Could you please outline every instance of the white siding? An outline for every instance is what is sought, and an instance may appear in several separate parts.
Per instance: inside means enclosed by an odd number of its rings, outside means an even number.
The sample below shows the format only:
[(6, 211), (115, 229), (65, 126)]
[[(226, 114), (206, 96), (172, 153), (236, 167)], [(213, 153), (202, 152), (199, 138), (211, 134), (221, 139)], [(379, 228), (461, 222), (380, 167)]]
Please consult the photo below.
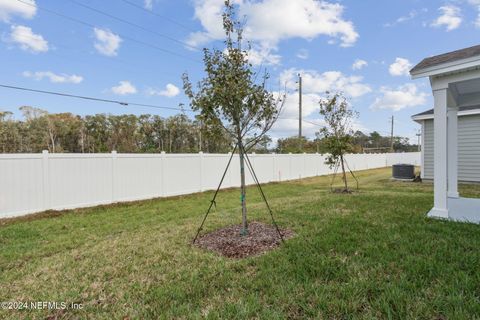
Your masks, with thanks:
[[(458, 122), (458, 177), (459, 181), (474, 182), (480, 182), (480, 115), (471, 115), (469, 116), (463, 116), (459, 117)], [(425, 179), (433, 179), (433, 167), (434, 163), (433, 154), (433, 137), (434, 133), (433, 128), (433, 120), (425, 120), (425, 142), (424, 151), (425, 149), (424, 171)]]
[(424, 170), (424, 179), (433, 179), (433, 172), (434, 154), (433, 150), (434, 142), (434, 131), (433, 120), (426, 120), (424, 128), (425, 132), (425, 136), (424, 141), (425, 142), (424, 149), (424, 168), (421, 169)]

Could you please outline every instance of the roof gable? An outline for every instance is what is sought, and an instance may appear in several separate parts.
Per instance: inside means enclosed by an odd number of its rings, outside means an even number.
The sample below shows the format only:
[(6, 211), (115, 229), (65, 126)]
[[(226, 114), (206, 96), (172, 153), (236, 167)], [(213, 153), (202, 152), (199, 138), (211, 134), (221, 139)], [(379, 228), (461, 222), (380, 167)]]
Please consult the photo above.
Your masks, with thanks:
[(434, 68), (439, 66), (453, 63), (459, 61), (476, 57), (480, 58), (480, 45), (471, 47), (439, 55), (423, 59), (420, 63), (415, 66), (410, 72), (412, 75), (417, 74), (426, 69)]

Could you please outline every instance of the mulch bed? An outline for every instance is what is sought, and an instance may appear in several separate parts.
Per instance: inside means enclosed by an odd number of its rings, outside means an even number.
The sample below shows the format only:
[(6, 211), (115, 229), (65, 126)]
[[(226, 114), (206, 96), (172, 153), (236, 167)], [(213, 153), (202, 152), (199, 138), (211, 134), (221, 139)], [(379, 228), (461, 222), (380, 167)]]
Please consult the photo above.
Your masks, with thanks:
[(337, 189), (339, 188), (332, 190), (332, 193), (341, 194), (351, 194), (355, 192), (354, 190), (350, 189)]
[[(231, 258), (243, 258), (258, 255), (274, 249), (282, 243), (275, 226), (256, 222), (250, 222), (248, 226), (249, 235), (244, 236), (240, 235), (242, 227), (238, 225), (229, 226), (212, 232), (199, 237), (195, 243), (196, 246), (205, 249), (214, 251), (224, 256)], [(294, 236), (293, 231), (286, 229), (280, 229), (281, 234), (285, 240)]]

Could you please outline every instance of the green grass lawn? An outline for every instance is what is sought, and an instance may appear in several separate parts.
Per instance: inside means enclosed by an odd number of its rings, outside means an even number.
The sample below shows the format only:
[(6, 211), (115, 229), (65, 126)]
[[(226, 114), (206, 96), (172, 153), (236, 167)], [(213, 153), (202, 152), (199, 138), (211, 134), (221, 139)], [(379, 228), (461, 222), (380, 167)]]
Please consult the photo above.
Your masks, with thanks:
[[(240, 319), (250, 318), (265, 319), (306, 318), (329, 319), (408, 319), (467, 319), (480, 318), (480, 226), (427, 219), (425, 215), (433, 204), (432, 185), (389, 181), (389, 169), (359, 172), (361, 190), (353, 195), (333, 194), (329, 191), (329, 176), (264, 186), (281, 227), (293, 229), (297, 236), (275, 250), (263, 255), (242, 260), (228, 259), (194, 247), (190, 243), (208, 205), (213, 192), (166, 199), (69, 211), (57, 216), (25, 221), (21, 219), (0, 225), (0, 301), (49, 301), (82, 303), (83, 310), (54, 311), (50, 310), (22, 311), (0, 310), (0, 319), (43, 318), (49, 316), (62, 318), (137, 319), (207, 318)], [(206, 231), (240, 222), (239, 193), (236, 189), (220, 192), (217, 209), (207, 220)], [(255, 188), (250, 187), (247, 196), (250, 219), (269, 223), (269, 216)], [(461, 186), (462, 195), (480, 197), (480, 186)]]

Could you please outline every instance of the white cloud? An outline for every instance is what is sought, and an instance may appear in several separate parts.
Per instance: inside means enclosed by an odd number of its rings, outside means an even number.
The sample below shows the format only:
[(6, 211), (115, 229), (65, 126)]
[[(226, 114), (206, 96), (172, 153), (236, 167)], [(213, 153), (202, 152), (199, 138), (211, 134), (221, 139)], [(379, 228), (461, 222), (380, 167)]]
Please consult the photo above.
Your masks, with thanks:
[(195, 0), (194, 7), (195, 5), (195, 18), (199, 20), (203, 27), (205, 31), (202, 31), (191, 33), (188, 40), (189, 44), (194, 47), (204, 44), (213, 39), (220, 39), (224, 36), (224, 32), (222, 26), (222, 12), (224, 4), (224, 0)]
[(118, 95), (124, 95), (133, 94), (137, 93), (137, 90), (134, 85), (133, 85), (128, 81), (120, 81), (118, 86), (115, 86), (111, 88), (111, 92)]
[(439, 10), (442, 14), (433, 22), (432, 22), (431, 26), (436, 27), (440, 27), (445, 26), (447, 31), (451, 31), (458, 28), (462, 22), (461, 10), (459, 7), (452, 5), (446, 5), (439, 8)]
[(170, 83), (168, 84), (167, 84), (165, 89), (163, 90), (157, 90), (152, 88), (148, 88), (146, 92), (148, 94), (146, 95), (155, 96), (162, 96), (169, 97), (169, 98), (177, 96), (180, 92), (180, 89), (176, 86)]
[(122, 39), (117, 35), (113, 33), (108, 29), (104, 29), (94, 28), (95, 37), (97, 41), (94, 44), (94, 46), (98, 52), (104, 55), (109, 56), (117, 56), (118, 52)]
[(320, 35), (325, 35), (335, 38), (339, 38), (342, 46), (350, 46), (354, 44), (358, 38), (358, 34), (355, 30), (353, 23), (343, 19), (343, 15), (344, 7), (337, 3), (330, 3), (326, 1), (304, 0), (264, 0), (260, 2), (255, 2), (245, 1), (240, 7), (240, 14), (247, 16), (247, 24), (246, 28), (247, 36), (256, 40), (271, 42), (275, 43), (281, 40), (290, 38), (299, 37), (307, 39), (312, 39)]
[(313, 70), (304, 70), (291, 68), (282, 72), (280, 76), (280, 81), (283, 87), (285, 83), (288, 89), (297, 89), (298, 87), (297, 81), (299, 72), (302, 76), (303, 91), (306, 93), (311, 93), (322, 94), (328, 91), (341, 91), (352, 98), (356, 98), (366, 94), (372, 91), (369, 85), (362, 83), (363, 77), (359, 76), (347, 76), (338, 71), (330, 71), (322, 73), (319, 73)]
[(354, 70), (360, 70), (368, 65), (367, 61), (360, 59), (356, 59), (352, 66), (353, 71)]
[(429, 9), (425, 8), (420, 9), (422, 10), (412, 10), (406, 15), (400, 17), (393, 22), (390, 22), (383, 25), (386, 27), (392, 27), (399, 24), (405, 23), (414, 19), (421, 14), (427, 13)]
[(480, 0), (469, 0), (468, 3), (476, 7), (477, 12), (478, 12), (476, 20), (474, 22), (475, 27), (480, 28)]
[[(298, 134), (299, 112), (299, 98), (298, 93), (291, 93), (286, 95), (285, 103), (279, 118), (272, 128), (269, 134), (274, 139), (296, 136)], [(319, 113), (319, 103), (322, 98), (321, 95), (313, 93), (308, 93), (302, 95), (302, 134), (307, 137), (313, 138), (318, 131), (325, 125), (325, 122)], [(353, 130), (360, 130), (363, 132), (367, 132), (371, 131), (356, 119), (355, 118), (351, 125)]]
[(408, 59), (403, 58), (399, 58), (397, 57), (394, 63), (392, 63), (389, 67), (389, 73), (393, 76), (408, 76), (409, 72), (413, 65), (411, 63)]
[[(299, 102), (299, 98), (298, 93), (294, 94), (287, 94), (281, 115), (271, 130), (271, 136), (276, 137), (284, 137), (282, 138), (293, 136), (298, 134)], [(315, 132), (319, 131), (321, 127), (318, 125), (323, 125), (324, 121), (319, 119), (319, 102), (321, 98), (319, 94), (309, 93), (302, 96), (302, 117), (305, 121), (302, 122), (302, 132), (304, 136), (311, 137), (315, 135)]]
[[(319, 112), (319, 102), (321, 98), (320, 94), (311, 93), (307, 93), (302, 95), (302, 113), (304, 117), (308, 117), (315, 113), (318, 114)], [(281, 117), (288, 118), (298, 118), (299, 112), (299, 97), (298, 93), (290, 93), (292, 94), (287, 94), (284, 105), (282, 111)]]
[(480, 27), (480, 0), (470, 0), (469, 3), (473, 5), (477, 11), (477, 16), (475, 22), (474, 20), (474, 24), (477, 28)]
[(395, 89), (384, 87), (380, 89), (382, 96), (377, 98), (370, 108), (374, 110), (383, 109), (398, 111), (407, 108), (412, 107), (421, 106), (425, 104), (427, 100), (427, 94), (419, 91), (416, 85), (410, 83), (401, 86)]
[[(286, 98), (283, 110), (279, 118), (270, 131), (269, 135), (275, 138), (282, 138), (294, 136), (298, 134), (299, 113), (298, 104), (298, 94), (288, 94)], [(313, 138), (318, 131), (325, 125), (325, 121), (321, 117), (319, 113), (319, 101), (321, 100), (321, 96), (316, 94), (304, 94), (302, 98), (302, 134), (307, 137)], [(363, 125), (356, 118), (352, 123), (352, 130), (360, 130), (363, 132), (369, 132), (370, 130)]]
[(150, 10), (154, 9), (153, 8), (153, 0), (144, 0), (144, 8)]
[(10, 43), (14, 43), (20, 46), (21, 50), (29, 51), (33, 53), (46, 52), (49, 50), (48, 42), (39, 34), (33, 33), (32, 29), (28, 27), (20, 25), (12, 25), (11, 28), (11, 32), (8, 38), (4, 40)]
[(34, 17), (36, 13), (37, 9), (36, 5), (35, 0), (21, 0), (26, 3), (23, 3), (18, 1), (10, 0), (0, 0), (0, 20), (7, 23), (11, 21), (12, 16), (19, 16), (23, 18), (30, 19)]
[(83, 81), (83, 77), (82, 76), (74, 75), (60, 74), (56, 74), (50, 71), (44, 71), (34, 72), (26, 71), (22, 73), (24, 77), (30, 78), (34, 79), (38, 81), (43, 79), (45, 78), (49, 79), (50, 82), (55, 83), (69, 83), (78, 84), (82, 82)]
[(296, 56), (297, 58), (305, 60), (309, 58), (309, 51), (306, 49), (301, 49), (297, 52)]
[(415, 10), (411, 10), (408, 15), (399, 17), (396, 21), (398, 23), (403, 23), (403, 22), (411, 20), (415, 18), (418, 14), (419, 13)]
[(248, 52), (248, 59), (251, 64), (255, 66), (262, 65), (279, 65), (281, 61), (281, 56), (271, 52), (277, 49), (263, 46), (253, 46)]
[[(354, 45), (359, 36), (353, 23), (343, 18), (344, 6), (326, 1), (306, 0), (269, 0), (253, 1), (237, 0), (233, 2), (239, 6), (239, 17), (246, 17), (246, 24), (244, 28), (244, 37), (250, 41), (260, 43), (261, 47), (276, 51), (278, 43), (283, 40), (294, 38), (300, 38), (311, 40), (323, 35), (339, 40), (341, 46), (346, 47)], [(204, 31), (191, 33), (187, 41), (192, 47), (197, 47), (215, 39), (223, 39), (224, 33), (222, 26), (222, 14), (224, 6), (224, 0), (195, 0), (195, 18), (199, 20), (203, 27)]]
[[(268, 135), (275, 139), (290, 137), (298, 135), (298, 130), (299, 120), (292, 118), (280, 118), (272, 127)], [(324, 120), (317, 118), (310, 119), (302, 121), (302, 135), (310, 138), (315, 137), (315, 133), (321, 129), (324, 124)]]

